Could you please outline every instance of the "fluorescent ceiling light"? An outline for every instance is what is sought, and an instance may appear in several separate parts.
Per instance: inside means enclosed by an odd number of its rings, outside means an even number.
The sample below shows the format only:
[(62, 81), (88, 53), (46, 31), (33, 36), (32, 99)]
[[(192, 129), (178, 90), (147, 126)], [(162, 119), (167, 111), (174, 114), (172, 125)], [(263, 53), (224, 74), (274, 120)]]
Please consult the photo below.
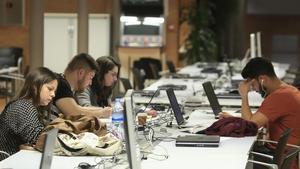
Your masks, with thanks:
[(133, 22), (138, 21), (138, 18), (134, 16), (121, 16), (120, 19), (121, 22)]
[(158, 26), (160, 26), (160, 23), (156, 22), (154, 22), (144, 21), (143, 24), (144, 25)]
[(144, 20), (144, 22), (146, 22), (150, 23), (148, 22), (153, 23), (159, 23), (160, 24), (164, 22), (164, 18), (160, 17), (145, 17)]
[(127, 26), (130, 25), (140, 25), (141, 23), (141, 21), (129, 21), (131, 22), (127, 22), (123, 23)]

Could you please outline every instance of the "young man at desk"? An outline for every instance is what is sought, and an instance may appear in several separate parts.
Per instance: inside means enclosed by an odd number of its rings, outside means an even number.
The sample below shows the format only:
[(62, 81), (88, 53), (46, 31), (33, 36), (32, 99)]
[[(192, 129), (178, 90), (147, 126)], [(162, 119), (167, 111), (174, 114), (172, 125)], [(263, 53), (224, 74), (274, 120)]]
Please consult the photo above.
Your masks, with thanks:
[[(244, 68), (242, 72), (242, 76), (245, 80), (239, 84), (239, 92), (241, 96), (242, 102), (241, 108), (242, 118), (256, 123), (258, 127), (267, 127), (269, 136), (271, 140), (277, 141), (279, 139), (280, 135), (285, 129), (290, 128), (292, 129), (292, 132), (287, 143), (291, 144), (300, 145), (300, 93), (297, 88), (287, 84), (280, 80), (276, 75), (272, 64), (269, 60), (259, 57), (261, 58), (254, 58), (249, 61)], [(253, 115), (250, 109), (248, 98), (248, 93), (250, 90), (254, 90), (260, 93), (264, 99), (261, 105)], [(223, 112), (220, 113), (220, 117), (226, 117), (231, 116), (227, 113)]]
[(82, 53), (75, 56), (69, 63), (64, 73), (59, 75), (58, 81), (58, 85), (55, 97), (54, 96), (53, 102), (52, 111), (58, 115), (62, 112), (65, 116), (76, 115), (91, 115), (95, 116), (99, 118), (107, 118), (111, 116), (112, 109), (109, 107), (104, 108), (96, 107), (84, 107), (77, 104), (74, 94), (76, 92), (82, 92), (91, 85), (93, 77), (95, 76), (95, 73), (98, 68), (96, 61), (89, 55), (84, 53)]

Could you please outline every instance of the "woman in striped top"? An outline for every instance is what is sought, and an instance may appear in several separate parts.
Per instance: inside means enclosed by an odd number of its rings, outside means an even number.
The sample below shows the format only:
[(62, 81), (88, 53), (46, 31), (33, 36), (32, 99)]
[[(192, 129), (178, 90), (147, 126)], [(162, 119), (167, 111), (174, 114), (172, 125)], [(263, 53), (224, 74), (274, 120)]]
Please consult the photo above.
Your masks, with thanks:
[(49, 104), (54, 96), (57, 86), (57, 79), (56, 75), (49, 68), (41, 67), (27, 74), (24, 85), (21, 90), (18, 96), (12, 101), (7, 104), (4, 110), (0, 115), (0, 160), (4, 159), (20, 150), (20, 145), (24, 144), (28, 144), (32, 145), (35, 144), (44, 127), (46, 121), (49, 121)]

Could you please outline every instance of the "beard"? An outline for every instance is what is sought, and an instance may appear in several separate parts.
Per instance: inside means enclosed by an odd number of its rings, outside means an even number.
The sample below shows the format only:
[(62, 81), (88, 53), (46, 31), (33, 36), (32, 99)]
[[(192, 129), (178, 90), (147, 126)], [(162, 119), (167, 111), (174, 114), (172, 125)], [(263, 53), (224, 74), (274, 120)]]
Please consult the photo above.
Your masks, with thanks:
[(81, 93), (86, 89), (85, 85), (84, 84), (84, 80), (79, 80), (77, 83), (78, 88), (76, 92)]

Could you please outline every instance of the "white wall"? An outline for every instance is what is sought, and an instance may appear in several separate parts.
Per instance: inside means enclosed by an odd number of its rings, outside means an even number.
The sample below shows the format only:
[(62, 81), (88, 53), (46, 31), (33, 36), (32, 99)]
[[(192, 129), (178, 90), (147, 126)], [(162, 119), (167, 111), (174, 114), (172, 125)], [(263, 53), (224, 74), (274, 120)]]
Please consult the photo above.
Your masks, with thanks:
[[(68, 63), (77, 53), (77, 30), (77, 14), (67, 14), (59, 13), (61, 14), (46, 13), (44, 16), (44, 63), (43, 65), (58, 73), (62, 73), (66, 67)], [(101, 56), (110, 55), (110, 16), (107, 14), (89, 14), (89, 54), (95, 58), (95, 59)]]
[(106, 14), (89, 14), (89, 54), (95, 58), (96, 59), (102, 56), (106, 56), (110, 55), (110, 15)]
[(45, 14), (44, 17), (44, 56), (43, 65), (58, 73), (62, 73), (67, 65), (69, 61), (77, 52), (77, 14)]

